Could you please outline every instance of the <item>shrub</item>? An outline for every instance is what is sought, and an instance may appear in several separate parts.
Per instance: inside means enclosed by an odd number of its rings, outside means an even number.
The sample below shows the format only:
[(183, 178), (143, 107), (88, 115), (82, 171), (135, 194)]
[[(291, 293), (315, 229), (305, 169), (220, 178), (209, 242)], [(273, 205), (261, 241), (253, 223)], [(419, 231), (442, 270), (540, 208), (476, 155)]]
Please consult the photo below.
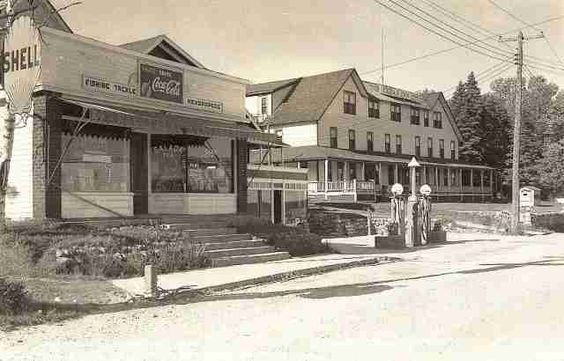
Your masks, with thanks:
[(11, 282), (4, 278), (0, 278), (0, 314), (5, 315), (15, 315), (24, 312), (28, 307), (30, 302), (29, 301), (28, 295), (24, 285), (18, 282)]
[(330, 250), (328, 246), (322, 242), (321, 236), (310, 232), (303, 228), (299, 227), (290, 227), (279, 224), (273, 224), (267, 221), (252, 217), (237, 217), (232, 222), (232, 226), (242, 233), (248, 233), (265, 239), (267, 243), (277, 249), (289, 252), (291, 256), (302, 256), (329, 252)]

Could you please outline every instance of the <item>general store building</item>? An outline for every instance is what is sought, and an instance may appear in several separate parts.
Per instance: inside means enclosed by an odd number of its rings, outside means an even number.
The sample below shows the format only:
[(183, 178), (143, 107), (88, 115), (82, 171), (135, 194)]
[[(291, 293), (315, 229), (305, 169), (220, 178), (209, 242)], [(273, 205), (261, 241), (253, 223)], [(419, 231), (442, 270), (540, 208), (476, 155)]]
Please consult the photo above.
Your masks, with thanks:
[[(209, 70), (165, 35), (117, 46), (74, 34), (62, 19), (49, 11), (48, 2), (40, 2), (46, 6), (42, 20), (40, 11), (36, 11), (36, 23), (48, 19), (47, 26), (42, 27), (40, 39), (34, 44), (23, 44), (37, 48), (41, 73), (33, 94), (33, 115), (17, 124), (6, 208), (8, 217), (15, 219), (122, 217), (152, 214), (234, 214), (247, 212), (249, 178), (261, 178), (260, 170), (248, 169), (248, 149), (258, 145), (281, 145), (274, 135), (261, 132), (248, 121), (244, 104), (247, 80)], [(302, 185), (284, 188), (285, 178), (279, 179), (283, 190), (305, 194), (306, 176), (304, 172), (294, 170), (291, 182)], [(284, 204), (279, 204), (279, 221), (284, 221)], [(9, 44), (7, 54), (22, 44)], [(272, 198), (273, 187), (263, 189)], [(286, 199), (283, 192), (279, 201)]]

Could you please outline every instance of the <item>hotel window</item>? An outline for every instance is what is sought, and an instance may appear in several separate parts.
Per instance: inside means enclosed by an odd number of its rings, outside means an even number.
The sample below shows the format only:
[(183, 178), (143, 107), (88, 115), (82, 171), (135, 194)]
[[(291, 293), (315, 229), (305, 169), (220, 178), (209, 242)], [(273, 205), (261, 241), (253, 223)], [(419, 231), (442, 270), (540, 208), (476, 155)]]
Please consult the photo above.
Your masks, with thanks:
[(385, 152), (387, 153), (391, 153), (391, 138), (390, 134), (385, 134)]
[(356, 94), (353, 92), (345, 91), (343, 92), (344, 96), (344, 113), (347, 114), (355, 115), (356, 113)]
[(462, 170), (462, 186), (470, 186), (471, 182), (470, 174), (471, 174), (470, 170)]
[(357, 178), (356, 169), (356, 163), (350, 162), (349, 163), (348, 169), (349, 173), (349, 180), (353, 180)]
[(401, 122), (401, 106), (398, 104), (391, 104), (391, 119), (392, 121)]
[(472, 185), (475, 187), (480, 187), (481, 185), (481, 171), (478, 170), (474, 170), (473, 173)]
[(388, 168), (388, 185), (392, 185), (396, 182), (395, 177), (395, 166), (391, 165), (389, 165)]
[(444, 140), (442, 139), (439, 140), (439, 144), (440, 158), (442, 159), (446, 158), (445, 157)]
[(420, 136), (416, 136), (415, 139), (415, 155), (416, 157), (420, 157), (421, 152), (420, 149), (421, 138)]
[(410, 116), (411, 124), (414, 125), (419, 125), (420, 123), (420, 110), (417, 108), (411, 108), (411, 118)]
[(232, 142), (217, 138), (208, 138), (192, 136), (153, 136), (151, 140), (151, 181), (153, 193), (233, 193), (233, 177)]
[(396, 154), (402, 154), (402, 139), (401, 135), (396, 135)]
[(338, 146), (338, 135), (337, 128), (335, 127), (330, 127), (330, 147), (333, 148), (337, 148)]
[(261, 100), (261, 115), (267, 115), (268, 113), (268, 97), (262, 97)]
[(348, 131), (349, 139), (349, 150), (355, 150), (356, 146), (356, 139), (355, 132), (354, 130), (350, 130)]
[(379, 118), (379, 101), (377, 100), (369, 100), (368, 103), (368, 117), (371, 118)]
[(427, 140), (428, 156), (429, 158), (433, 157), (433, 140), (430, 136)]
[(443, 169), (443, 182), (444, 186), (449, 186), (449, 179), (448, 175), (449, 173), (448, 169), (444, 168), (446, 169)]
[(367, 132), (367, 151), (369, 152), (373, 152), (374, 149), (373, 142), (374, 135), (373, 132)]
[(450, 175), (451, 173), (451, 186), (459, 186), (458, 181), (458, 176), (457, 178), (458, 170), (451, 170)]
[(454, 160), (456, 156), (455, 143), (455, 141), (451, 141), (450, 144), (450, 158)]
[(433, 127), (435, 128), (442, 129), (442, 113), (438, 112), (434, 112), (433, 115)]
[(423, 123), (424, 127), (429, 127), (429, 112), (428, 110), (424, 110), (423, 115), (423, 119), (424, 117)]

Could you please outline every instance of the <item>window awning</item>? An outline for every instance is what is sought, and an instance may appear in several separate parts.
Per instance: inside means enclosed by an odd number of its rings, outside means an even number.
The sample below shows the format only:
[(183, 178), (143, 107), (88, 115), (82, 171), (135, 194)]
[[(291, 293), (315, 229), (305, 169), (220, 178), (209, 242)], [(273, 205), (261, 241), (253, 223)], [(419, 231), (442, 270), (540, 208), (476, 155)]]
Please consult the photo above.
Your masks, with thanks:
[(181, 135), (192, 135), (204, 137), (221, 137), (245, 139), (252, 142), (275, 144), (279, 143), (274, 134), (268, 134), (252, 128), (248, 123), (231, 120), (223, 120), (202, 114), (194, 115), (183, 114), (162, 110), (150, 110), (138, 108), (104, 104), (94, 101), (86, 101), (65, 96), (57, 99), (67, 104), (87, 109), (89, 122), (96, 124), (127, 128), (134, 130), (144, 131), (154, 134)]

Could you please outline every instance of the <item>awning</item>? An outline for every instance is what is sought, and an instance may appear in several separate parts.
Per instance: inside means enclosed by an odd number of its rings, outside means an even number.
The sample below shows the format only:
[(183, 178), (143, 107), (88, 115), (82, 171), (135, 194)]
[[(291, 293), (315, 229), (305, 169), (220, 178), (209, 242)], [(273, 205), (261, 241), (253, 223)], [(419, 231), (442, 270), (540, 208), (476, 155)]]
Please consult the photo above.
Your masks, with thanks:
[(163, 110), (151, 110), (134, 107), (126, 107), (118, 105), (110, 105), (92, 101), (86, 101), (65, 96), (57, 98), (62, 102), (89, 110), (88, 118), (91, 123), (125, 128), (157, 134), (180, 135), (193, 135), (205, 137), (221, 137), (245, 139), (251, 142), (260, 142), (270, 144), (280, 143), (274, 134), (265, 133), (254, 129), (245, 122), (238, 122), (231, 120), (220, 120), (204, 115), (189, 115)]
[[(332, 148), (317, 146), (303, 146), (299, 147), (292, 147), (284, 150), (283, 155), (284, 162), (294, 162), (314, 160), (326, 160), (324, 159), (335, 160), (359, 161), (403, 164), (407, 165), (410, 161), (412, 157), (408, 156), (404, 158), (384, 155), (359, 153), (344, 149)], [(449, 162), (445, 160), (444, 162), (439, 161), (435, 162), (426, 160), (418, 160), (421, 165), (437, 167), (463, 168), (472, 169), (494, 170), (494, 168), (488, 166)], [(273, 161), (278, 162), (278, 160)]]

